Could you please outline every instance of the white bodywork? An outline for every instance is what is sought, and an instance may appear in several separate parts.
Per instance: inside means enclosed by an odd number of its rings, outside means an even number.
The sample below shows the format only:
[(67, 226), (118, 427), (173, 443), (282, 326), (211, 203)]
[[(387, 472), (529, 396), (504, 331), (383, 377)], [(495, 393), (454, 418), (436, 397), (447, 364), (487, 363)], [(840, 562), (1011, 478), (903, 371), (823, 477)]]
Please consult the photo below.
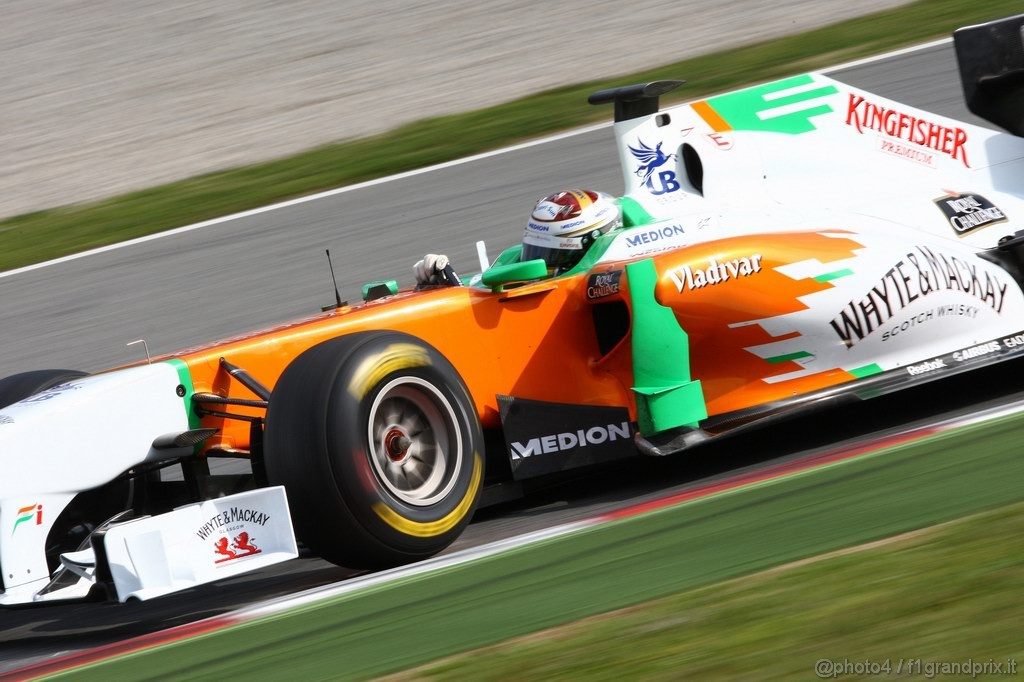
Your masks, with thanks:
[[(865, 216), (890, 224), (892, 231), (906, 227), (972, 247), (990, 248), (1002, 237), (1024, 227), (1024, 139), (919, 110), (813, 73), (667, 109), (657, 114), (619, 122), (615, 126), (626, 191), (658, 219), (692, 219), (707, 229), (693, 232), (693, 240), (704, 241), (732, 232), (748, 234), (803, 224), (850, 227), (850, 216)], [(973, 193), (986, 196), (997, 205), (1006, 218), (979, 228), (958, 232), (938, 205), (950, 193)], [(699, 156), (703, 171), (702, 192), (692, 185), (681, 149), (688, 144)]]
[(908, 366), (956, 349), (993, 342), (1008, 349), (1024, 328), (1024, 293), (1006, 269), (978, 255), (1024, 227), (1024, 139), (917, 110), (817, 74), (806, 74), (619, 122), (615, 130), (627, 193), (658, 221), (619, 233), (598, 262), (611, 263), (734, 237), (753, 237), (750, 244), (769, 244), (780, 233), (807, 232), (856, 243), (852, 257), (823, 263), (812, 257), (772, 267), (794, 281), (822, 278), (831, 286), (800, 298), (806, 309), (776, 317), (746, 320), (732, 326), (758, 325), (777, 341), (745, 349), (765, 359), (796, 354), (803, 369), (766, 379), (776, 383), (834, 369), (883, 371)]
[[(811, 73), (620, 122), (615, 127), (627, 193), (654, 221), (616, 234), (598, 262), (611, 264), (680, 248), (679, 261), (667, 263), (657, 291), (682, 311), (693, 289), (693, 271), (727, 272), (717, 259), (733, 264), (733, 276), (819, 283), (776, 316), (730, 322), (728, 330), (758, 324), (766, 333), (740, 350), (781, 365), (778, 373), (757, 379), (781, 387), (812, 374), (842, 370), (855, 378), (900, 368), (914, 376), (943, 364), (930, 358), (948, 353), (952, 363), (1024, 344), (1024, 293), (1007, 270), (978, 255), (1024, 227), (1024, 140), (907, 107)], [(165, 514), (111, 526), (103, 539), (108, 565), (90, 550), (63, 554), (63, 566), (76, 578), (51, 585), (44, 548), (55, 521), (78, 493), (104, 485), (134, 466), (167, 458), (167, 451), (152, 448), (157, 438), (190, 430), (190, 381), (183, 365), (173, 360), (77, 379), (0, 410), (0, 567), (3, 583), (0, 606), (86, 596), (98, 574), (108, 569), (119, 600), (153, 597), (294, 557), (295, 544), (283, 490), (265, 489), (187, 506)], [(821, 241), (854, 244), (828, 263), (818, 262), (819, 251), (794, 249), (770, 262), (757, 251), (793, 233), (812, 233)], [(708, 256), (708, 262), (687, 262), (683, 247), (741, 237), (741, 252)], [(723, 273), (710, 287), (729, 279)]]
[[(0, 537), (0, 568), (3, 572), (4, 593), (0, 593), (0, 606), (43, 600), (38, 593), (51, 582), (45, 554), (47, 536), (60, 515), (77, 493), (101, 486), (140, 463), (165, 459), (169, 453), (152, 448), (155, 438), (190, 430), (182, 377), (172, 363), (156, 363), (73, 380), (0, 410)], [(280, 561), (296, 555), (283, 490), (268, 489), (193, 505), (166, 514), (117, 526), (108, 532), (106, 542), (119, 598), (148, 598)], [(220, 510), (247, 504), (262, 506), (274, 524), (252, 528), (234, 523), (212, 533), (231, 532), (248, 532), (255, 542), (261, 542), (259, 556), (221, 566), (210, 559), (211, 549), (189, 535)], [(85, 575), (74, 589), (50, 593), (47, 599), (82, 597), (92, 582)], [(89, 564), (88, 557), (76, 556), (78, 563)]]
[(96, 582), (98, 570), (110, 575), (118, 601), (124, 602), (130, 599), (145, 600), (245, 573), (294, 558), (298, 555), (285, 493), (283, 487), (270, 487), (183, 506), (168, 513), (112, 525), (101, 537), (106, 556), (99, 560), (92, 548), (62, 555), (63, 566), (78, 579), (65, 586), (32, 596), (34, 602), (57, 601), (85, 597)]
[(133, 597), (142, 600), (247, 572), (296, 557), (298, 553), (284, 488), (277, 486), (250, 491), (185, 506), (165, 514), (120, 525), (107, 532), (104, 539), (108, 562), (120, 602)]

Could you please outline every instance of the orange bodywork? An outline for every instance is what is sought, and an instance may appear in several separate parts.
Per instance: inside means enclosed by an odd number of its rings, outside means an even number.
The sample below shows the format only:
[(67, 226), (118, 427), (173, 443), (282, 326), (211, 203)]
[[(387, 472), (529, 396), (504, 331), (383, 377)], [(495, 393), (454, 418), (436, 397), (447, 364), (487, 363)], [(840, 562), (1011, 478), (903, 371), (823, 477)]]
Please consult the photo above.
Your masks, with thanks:
[[(808, 278), (795, 279), (779, 272), (777, 267), (813, 259), (823, 263), (851, 258), (861, 245), (853, 240), (814, 233), (782, 233), (754, 238), (745, 237), (730, 238), (698, 245), (660, 257), (657, 261), (661, 275), (656, 294), (657, 301), (674, 309), (690, 340), (691, 374), (702, 383), (709, 415), (721, 414), (810, 392), (856, 379), (840, 368), (826, 367), (810, 375), (770, 383), (763, 380), (803, 369), (793, 361), (769, 362), (748, 350), (756, 346), (799, 336), (799, 331), (776, 337), (755, 321), (776, 318), (808, 309), (801, 298), (832, 287), (831, 283)], [(686, 266), (697, 267), (712, 260), (723, 262), (754, 255), (760, 255), (760, 271), (747, 277), (737, 277), (716, 285), (681, 291), (671, 275)]]
[[(589, 273), (541, 281), (497, 293), (474, 287), (442, 288), (419, 292), (407, 292), (170, 355), (188, 364), (196, 392), (211, 392), (225, 397), (253, 399), (252, 393), (219, 368), (220, 357), (246, 370), (263, 385), (272, 388), (288, 364), (305, 349), (333, 337), (369, 330), (393, 330), (408, 333), (430, 343), (451, 361), (469, 388), (484, 427), (500, 427), (497, 394), (561, 403), (627, 407), (635, 420), (631, 331), (602, 357), (592, 314), (594, 304), (618, 300), (631, 307), (628, 278), (622, 275), (619, 293), (592, 301), (587, 298), (588, 274), (625, 268), (626, 263), (602, 263)], [(856, 377), (841, 369), (825, 367), (795, 379), (763, 381), (801, 368), (793, 362), (765, 360), (748, 349), (795, 335), (775, 338), (757, 322), (807, 309), (799, 298), (831, 286), (813, 279), (795, 279), (776, 271), (777, 267), (813, 258), (823, 263), (848, 258), (860, 245), (849, 239), (812, 233), (784, 233), (717, 240), (652, 256), (658, 276), (654, 298), (674, 311), (680, 326), (689, 335), (691, 375), (701, 382), (709, 417), (851, 381)], [(758, 271), (699, 288), (685, 285), (684, 269), (697, 270), (711, 262), (747, 258), (757, 254)], [(203, 425), (221, 429), (206, 445), (208, 449), (248, 450), (249, 429), (246, 423), (207, 415)], [(261, 416), (262, 410), (232, 406), (228, 412)]]
[[(361, 331), (387, 329), (409, 333), (433, 345), (452, 362), (469, 388), (485, 428), (500, 425), (496, 395), (500, 394), (565, 403), (604, 405), (629, 405), (631, 400), (630, 388), (621, 381), (622, 363), (597, 362), (599, 353), (586, 298), (579, 291), (586, 281), (585, 275), (530, 284), (504, 294), (468, 287), (447, 288), (415, 293), (409, 292), (234, 339), (169, 355), (188, 364), (196, 392), (211, 392), (227, 397), (252, 399), (254, 395), (218, 367), (221, 356), (241, 367), (265, 386), (272, 387), (289, 362), (309, 347), (333, 337)], [(206, 445), (225, 449), (248, 449), (248, 425), (237, 421), (207, 416), (204, 423), (222, 430)], [(262, 414), (258, 411), (232, 406), (229, 411), (242, 414)], [(617, 374), (608, 370), (613, 364), (620, 370)], [(630, 374), (626, 350), (626, 375)]]

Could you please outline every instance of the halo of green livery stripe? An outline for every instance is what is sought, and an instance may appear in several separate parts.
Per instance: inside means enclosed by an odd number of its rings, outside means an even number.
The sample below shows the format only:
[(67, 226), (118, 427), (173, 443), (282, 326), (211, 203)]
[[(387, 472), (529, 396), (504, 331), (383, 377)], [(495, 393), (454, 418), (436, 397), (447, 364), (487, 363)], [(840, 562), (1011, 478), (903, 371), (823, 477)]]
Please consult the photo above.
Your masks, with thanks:
[(186, 363), (177, 359), (172, 359), (165, 362), (177, 371), (179, 384), (184, 387), (185, 393), (182, 399), (184, 408), (186, 413), (190, 430), (200, 428), (200, 419), (193, 408), (192, 397), (194, 394), (194, 386), (191, 377), (190, 371)]

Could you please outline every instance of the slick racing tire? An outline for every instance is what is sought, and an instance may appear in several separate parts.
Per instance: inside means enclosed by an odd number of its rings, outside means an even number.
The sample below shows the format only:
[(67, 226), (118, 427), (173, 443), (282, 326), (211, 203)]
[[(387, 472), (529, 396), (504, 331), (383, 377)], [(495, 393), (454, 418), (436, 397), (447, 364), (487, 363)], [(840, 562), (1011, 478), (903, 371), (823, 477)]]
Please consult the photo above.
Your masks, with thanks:
[(85, 372), (73, 370), (54, 369), (30, 371), (9, 376), (0, 380), (0, 408), (6, 407), (24, 399), (71, 380), (87, 376)]
[(285, 486), (298, 538), (325, 559), (350, 568), (377, 569), (433, 556), (457, 538), (472, 516), (480, 495), (484, 473), (483, 438), (479, 420), (467, 388), (452, 365), (435, 348), (408, 334), (381, 331), (359, 333), (326, 341), (303, 352), (283, 372), (270, 396), (265, 429), (265, 464), (269, 483)]

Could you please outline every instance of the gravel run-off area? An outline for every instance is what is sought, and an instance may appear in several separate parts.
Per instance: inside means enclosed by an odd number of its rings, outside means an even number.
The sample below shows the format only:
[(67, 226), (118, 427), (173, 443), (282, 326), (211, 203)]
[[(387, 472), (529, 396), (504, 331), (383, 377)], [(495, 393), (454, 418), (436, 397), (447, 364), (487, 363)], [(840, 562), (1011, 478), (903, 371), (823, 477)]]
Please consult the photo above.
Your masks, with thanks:
[(0, 25), (0, 157), (6, 162), (0, 170), (0, 216), (99, 198), (224, 168), (279, 157), (328, 142), (378, 132), (415, 119), (497, 103), (555, 86), (613, 76), (732, 46), (801, 31), (901, 4), (904, 0), (798, 0), (790, 1), (734, 0), (712, 3), (693, 0), (609, 2), (511, 0), (430, 2), (387, 0), (222, 0), (218, 2), (134, 0), (6, 0)]

